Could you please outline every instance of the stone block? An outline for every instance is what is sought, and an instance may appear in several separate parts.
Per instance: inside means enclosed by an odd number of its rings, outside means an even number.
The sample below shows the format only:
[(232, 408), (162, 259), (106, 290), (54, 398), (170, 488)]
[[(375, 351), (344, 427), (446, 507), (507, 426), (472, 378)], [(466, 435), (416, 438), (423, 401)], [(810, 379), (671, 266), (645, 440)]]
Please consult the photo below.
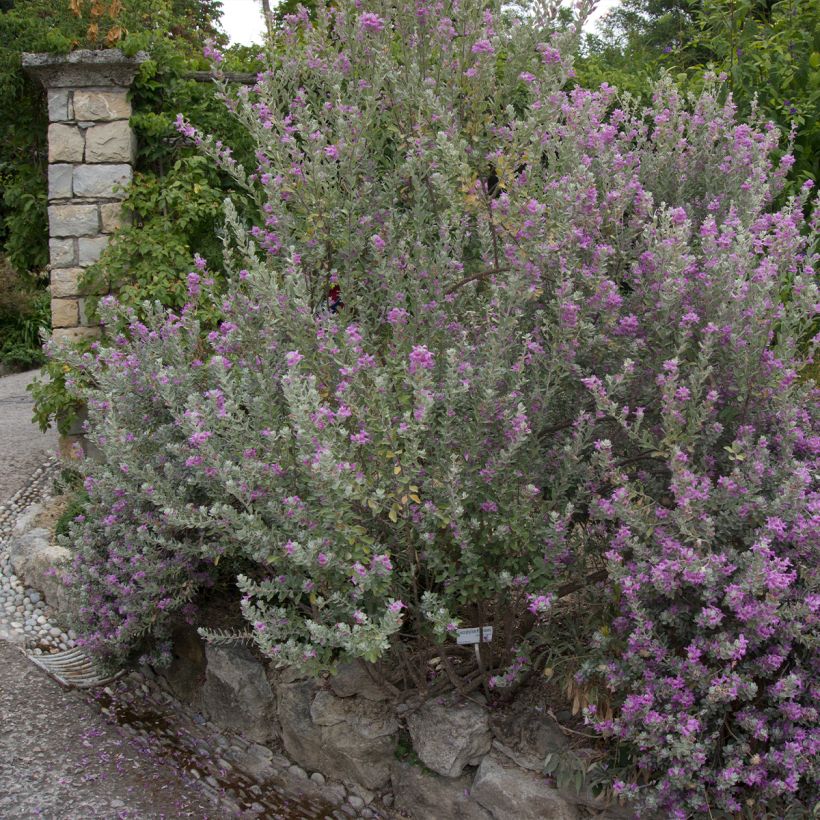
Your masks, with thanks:
[(469, 797), (472, 777), (466, 774), (456, 778), (443, 778), (417, 765), (395, 760), (392, 765), (392, 784), (396, 807), (415, 820), (441, 820), (441, 818), (457, 818), (461, 820), (492, 820), (489, 812)]
[(83, 237), (78, 239), (78, 247), (79, 265), (82, 267), (87, 267), (97, 262), (108, 243), (110, 237), (103, 235)]
[(12, 539), (8, 549), (11, 564), (15, 573), (26, 586), (31, 587), (43, 593), (46, 601), (58, 610), (61, 615), (65, 615), (76, 610), (75, 602), (61, 579), (63, 574), (70, 569), (72, 554), (64, 547), (51, 543), (52, 534), (49, 530), (38, 528)]
[(62, 199), (70, 199), (72, 196), (72, 179), (74, 166), (70, 164), (53, 164), (48, 167), (48, 192), (49, 200)]
[(81, 291), (79, 283), (83, 270), (77, 267), (70, 267), (68, 268), (62, 268), (52, 269), (50, 281), (50, 290), (52, 298), (57, 298), (76, 297), (80, 295)]
[(386, 785), (390, 777), (390, 764), (395, 746), (398, 727), (391, 705), (358, 697), (338, 698), (326, 690), (320, 690), (314, 681), (296, 681), (292, 683), (281, 683), (277, 688), (279, 717), (283, 743), (288, 754), (307, 770), (320, 771), (326, 776), (363, 785), (366, 789), (378, 789)]
[(83, 132), (75, 125), (57, 123), (49, 125), (48, 132), (49, 162), (82, 162), (84, 153), (85, 141)]
[(99, 338), (101, 334), (101, 329), (98, 325), (93, 327), (55, 328), (52, 332), (52, 338), (55, 342), (62, 343), (60, 342), (76, 343), (82, 341), (93, 340)]
[(131, 115), (131, 105), (127, 97), (126, 89), (113, 88), (104, 90), (77, 89), (74, 93), (73, 106), (75, 119), (81, 121), (111, 121), (123, 119), (127, 120)]
[(68, 204), (64, 205), (52, 205), (48, 207), (49, 217), (49, 229), (51, 237), (82, 236), (92, 235), (99, 233), (99, 215), (97, 205), (93, 204)]
[(77, 299), (67, 298), (53, 298), (51, 303), (52, 321), (53, 328), (60, 328), (73, 327), (79, 325), (79, 303)]
[(263, 744), (275, 737), (275, 717), (276, 711), (275, 696), (267, 679), (264, 666), (247, 648), (240, 646), (223, 646), (205, 645), (207, 665), (202, 695), (202, 706), (213, 722), (222, 728), (237, 732), (246, 738)]
[(53, 268), (64, 268), (73, 266), (77, 264), (77, 257), (74, 237), (67, 238), (57, 238), (49, 240), (49, 247), (50, 263)]
[(134, 161), (136, 153), (136, 140), (127, 120), (118, 121), (95, 124), (86, 130), (85, 159), (86, 163), (130, 163)]
[(103, 233), (112, 233), (125, 224), (129, 222), (128, 215), (124, 213), (122, 204), (118, 203), (105, 203), (100, 205), (100, 213)]
[(72, 114), (70, 96), (70, 91), (65, 88), (48, 89), (48, 111), (49, 121), (54, 122), (64, 121), (73, 119)]
[(494, 751), (482, 760), (471, 789), (471, 797), (488, 811), (494, 820), (507, 820), (512, 817), (518, 820), (542, 820), (547, 817), (553, 820), (576, 820), (579, 816), (577, 808), (569, 802), (554, 788), (549, 785), (543, 775), (521, 769), (503, 756)]
[(419, 709), (408, 716), (407, 725), (414, 749), (423, 763), (430, 769), (440, 775), (454, 778), (460, 776), (465, 766), (478, 764), (491, 747), (492, 737), (489, 727), (487, 709), (472, 701), (464, 701), (454, 696), (444, 699), (427, 701)]
[(81, 165), (74, 168), (73, 181), (74, 196), (82, 197), (122, 198), (122, 192), (115, 190), (118, 186), (125, 185), (132, 179), (132, 166), (125, 164), (100, 164), (98, 165)]

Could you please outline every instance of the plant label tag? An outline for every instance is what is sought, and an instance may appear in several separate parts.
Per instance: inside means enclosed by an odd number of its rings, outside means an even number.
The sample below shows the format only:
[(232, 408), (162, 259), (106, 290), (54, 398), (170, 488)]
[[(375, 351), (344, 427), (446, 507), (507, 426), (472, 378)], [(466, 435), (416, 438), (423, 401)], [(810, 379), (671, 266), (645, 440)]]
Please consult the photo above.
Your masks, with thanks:
[(486, 643), (491, 642), (493, 634), (493, 626), (485, 626), (482, 628), (477, 627), (473, 628), (465, 628), (457, 630), (457, 644), (464, 645), (477, 644), (482, 642)]

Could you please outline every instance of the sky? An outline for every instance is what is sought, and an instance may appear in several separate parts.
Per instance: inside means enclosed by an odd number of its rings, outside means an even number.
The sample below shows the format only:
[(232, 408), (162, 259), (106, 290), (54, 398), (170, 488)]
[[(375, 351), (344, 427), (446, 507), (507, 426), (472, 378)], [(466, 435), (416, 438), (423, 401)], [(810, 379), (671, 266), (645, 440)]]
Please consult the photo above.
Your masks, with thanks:
[[(260, 0), (223, 0), (223, 10), (222, 24), (232, 42), (248, 45), (262, 42), (264, 29)], [(594, 26), (594, 21), (616, 4), (619, 0), (600, 0), (598, 7), (587, 27)]]

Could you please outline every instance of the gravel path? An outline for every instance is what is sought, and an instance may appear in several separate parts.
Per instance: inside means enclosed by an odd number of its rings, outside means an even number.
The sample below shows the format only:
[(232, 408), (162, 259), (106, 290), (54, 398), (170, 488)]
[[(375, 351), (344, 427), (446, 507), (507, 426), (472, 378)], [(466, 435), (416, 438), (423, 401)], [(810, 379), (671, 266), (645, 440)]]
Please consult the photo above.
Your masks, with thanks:
[(46, 461), (57, 449), (58, 437), (54, 429), (43, 435), (32, 422), (32, 399), (26, 389), (39, 371), (31, 371), (0, 378), (0, 503), (8, 499), (24, 485), (34, 471)]
[(118, 725), (109, 725), (95, 708), (78, 692), (65, 692), (42, 674), (13, 646), (0, 640), (0, 818), (47, 818), (51, 820), (82, 820), (94, 818), (201, 818), (222, 816), (196, 785), (184, 782), (163, 758), (145, 752)]

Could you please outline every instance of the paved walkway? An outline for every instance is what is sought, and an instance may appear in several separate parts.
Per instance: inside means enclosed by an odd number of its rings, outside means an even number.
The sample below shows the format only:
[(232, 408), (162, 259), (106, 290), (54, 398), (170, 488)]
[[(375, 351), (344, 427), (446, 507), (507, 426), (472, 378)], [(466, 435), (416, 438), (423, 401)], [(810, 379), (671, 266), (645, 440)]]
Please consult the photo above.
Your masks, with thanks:
[[(50, 820), (91, 820), (95, 818), (202, 818), (225, 817), (196, 784), (170, 768), (166, 758), (156, 757), (121, 727), (109, 723), (90, 700), (78, 692), (65, 692), (27, 660), (18, 648), (0, 637), (0, 819), (43, 818)], [(10, 498), (57, 447), (57, 435), (53, 431), (44, 436), (31, 421), (31, 399), (25, 388), (35, 374), (27, 373), (0, 378), (0, 502)]]
[(21, 488), (37, 467), (41, 466), (48, 457), (57, 450), (58, 436), (54, 430), (43, 435), (32, 422), (32, 404), (31, 397), (26, 388), (36, 375), (37, 371), (0, 377), (0, 502), (7, 500)]

